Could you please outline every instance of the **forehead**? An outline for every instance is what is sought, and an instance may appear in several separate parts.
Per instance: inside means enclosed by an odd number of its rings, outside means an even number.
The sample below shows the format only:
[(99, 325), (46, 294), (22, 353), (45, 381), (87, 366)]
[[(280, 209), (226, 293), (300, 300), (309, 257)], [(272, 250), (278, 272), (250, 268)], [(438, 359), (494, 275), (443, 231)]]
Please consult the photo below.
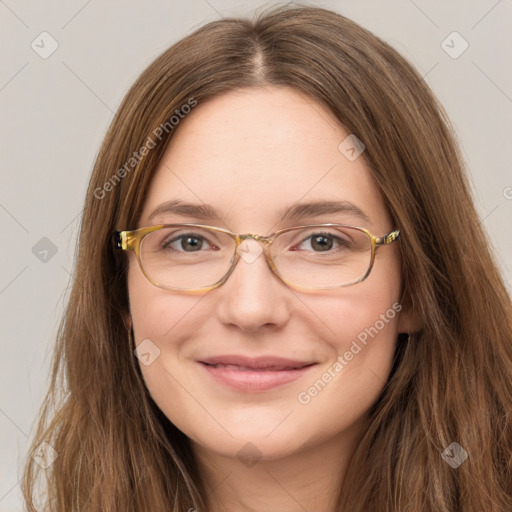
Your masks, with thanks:
[[(235, 230), (264, 230), (277, 222), (276, 213), (282, 214), (284, 206), (304, 202), (327, 201), (345, 201), (353, 203), (367, 214), (371, 222), (368, 226), (382, 231), (389, 225), (389, 219), (378, 190), (363, 157), (348, 159), (343, 149), (345, 139), (350, 135), (335, 119), (329, 111), (309, 97), (289, 87), (267, 87), (244, 89), (227, 93), (198, 105), (177, 127), (166, 151), (152, 179), (140, 223), (145, 226), (153, 210), (165, 202), (176, 199), (190, 203), (206, 203), (213, 206), (221, 218)], [(168, 222), (191, 222), (194, 220), (174, 219)]]

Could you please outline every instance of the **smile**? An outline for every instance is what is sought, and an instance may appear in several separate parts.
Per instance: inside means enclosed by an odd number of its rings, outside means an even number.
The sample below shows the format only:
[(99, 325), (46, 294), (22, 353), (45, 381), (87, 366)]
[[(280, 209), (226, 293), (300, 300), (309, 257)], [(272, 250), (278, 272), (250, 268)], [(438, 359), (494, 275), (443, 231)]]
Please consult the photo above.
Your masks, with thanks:
[(303, 363), (295, 362), (279, 365), (267, 363), (263, 361), (250, 363), (239, 364), (207, 363), (201, 360), (200, 365), (214, 381), (232, 389), (245, 392), (260, 392), (267, 391), (294, 381), (298, 379), (310, 370), (317, 363)]

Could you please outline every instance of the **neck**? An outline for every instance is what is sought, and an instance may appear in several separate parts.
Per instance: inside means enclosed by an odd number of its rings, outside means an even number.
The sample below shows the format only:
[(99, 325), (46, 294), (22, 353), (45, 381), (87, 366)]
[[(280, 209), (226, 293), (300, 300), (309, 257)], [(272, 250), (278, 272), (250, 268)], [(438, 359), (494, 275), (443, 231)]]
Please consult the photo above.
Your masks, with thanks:
[(301, 450), (270, 460), (264, 457), (258, 460), (258, 452), (254, 445), (247, 444), (241, 452), (241, 456), (235, 458), (224, 456), (191, 442), (196, 457), (205, 482), (208, 495), (207, 499), (209, 512), (239, 512), (243, 510), (254, 512), (268, 512), (268, 510), (278, 510), (282, 512), (300, 512), (309, 511), (336, 512), (336, 504), (351, 456), (360, 438), (361, 428), (353, 425), (350, 432), (346, 431), (320, 444), (309, 443)]

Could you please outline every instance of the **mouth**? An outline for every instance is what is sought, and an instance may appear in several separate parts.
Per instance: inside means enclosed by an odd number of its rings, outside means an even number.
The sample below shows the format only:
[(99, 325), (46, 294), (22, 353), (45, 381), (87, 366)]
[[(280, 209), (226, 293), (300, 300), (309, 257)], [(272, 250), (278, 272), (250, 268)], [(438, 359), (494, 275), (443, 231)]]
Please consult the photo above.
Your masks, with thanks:
[(308, 365), (289, 367), (271, 367), (257, 368), (237, 365), (227, 364), (214, 364), (202, 363), (215, 368), (223, 368), (232, 370), (243, 371), (276, 371), (291, 370), (295, 370), (300, 369)]
[(241, 356), (221, 356), (197, 361), (206, 371), (213, 380), (223, 385), (239, 391), (248, 392), (259, 392), (266, 391), (296, 380), (302, 376), (318, 363), (311, 361), (294, 361), (276, 357), (266, 358), (248, 358)]

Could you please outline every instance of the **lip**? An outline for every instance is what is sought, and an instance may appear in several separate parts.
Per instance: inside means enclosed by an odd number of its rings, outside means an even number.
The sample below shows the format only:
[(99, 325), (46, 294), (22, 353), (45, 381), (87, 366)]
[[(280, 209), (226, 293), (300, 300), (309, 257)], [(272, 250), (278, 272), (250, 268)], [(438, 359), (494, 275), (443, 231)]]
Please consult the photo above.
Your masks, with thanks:
[(240, 391), (251, 392), (259, 392), (266, 391), (296, 380), (308, 372), (317, 363), (313, 361), (297, 361), (274, 356), (253, 358), (235, 355), (226, 355), (207, 358), (199, 361), (200, 366), (204, 368), (213, 379), (222, 384)]

